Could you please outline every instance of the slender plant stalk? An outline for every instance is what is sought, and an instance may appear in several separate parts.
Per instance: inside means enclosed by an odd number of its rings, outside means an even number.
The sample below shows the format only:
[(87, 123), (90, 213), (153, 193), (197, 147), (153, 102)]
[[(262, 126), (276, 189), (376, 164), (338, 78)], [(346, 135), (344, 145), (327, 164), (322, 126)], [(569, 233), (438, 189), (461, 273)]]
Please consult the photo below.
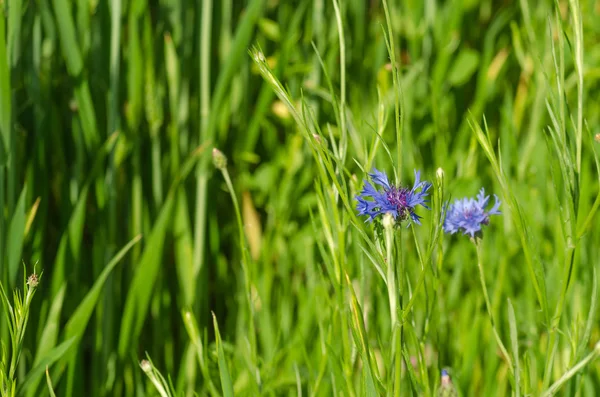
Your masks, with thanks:
[[(249, 311), (248, 328), (248, 337), (250, 344), (250, 352), (253, 363), (256, 363), (257, 352), (256, 341), (256, 335), (254, 323), (255, 319), (255, 313), (251, 290), (251, 279), (250, 268), (251, 260), (249, 254), (249, 248), (244, 231), (244, 226), (239, 204), (227, 169), (225, 156), (217, 149), (213, 149), (213, 159), (216, 167), (221, 171), (231, 197), (236, 217), (239, 235), (240, 245), (242, 256), (242, 267), (244, 279), (245, 292)], [(260, 386), (260, 381), (258, 378), (257, 382)]]
[(386, 219), (384, 222), (385, 244), (386, 251), (387, 273), (387, 286), (390, 308), (390, 319), (392, 332), (396, 328), (397, 318), (397, 303), (398, 301), (396, 283), (395, 263), (393, 256), (393, 250), (394, 244), (393, 237), (393, 220), (391, 214), (386, 214)]
[[(404, 340), (404, 322), (403, 319), (397, 323), (395, 328), (396, 332), (395, 357), (395, 366), (394, 371), (395, 375), (394, 386), (394, 395), (398, 397), (403, 395), (402, 386), (402, 362), (406, 365), (410, 365), (410, 363), (405, 362), (403, 351), (405, 341)], [(402, 229), (399, 229), (396, 235), (396, 243), (397, 251), (396, 255), (398, 266), (397, 278), (398, 284), (398, 296), (397, 300), (399, 305), (400, 312), (404, 315), (404, 283), (405, 271), (404, 262), (401, 249), (400, 250), (402, 239)]]
[(389, 43), (388, 48), (392, 73), (392, 77), (395, 95), (395, 99), (394, 103), (395, 111), (396, 141), (397, 149), (397, 163), (395, 169), (397, 173), (396, 178), (402, 174), (402, 169), (403, 165), (402, 160), (402, 142), (403, 118), (404, 116), (401, 112), (402, 103), (401, 90), (398, 67), (396, 61), (394, 35), (390, 10), (387, 0), (382, 0), (386, 19), (387, 33)]
[(600, 342), (596, 344), (596, 345), (593, 351), (591, 352), (578, 363), (569, 370), (564, 374), (542, 394), (542, 397), (549, 397), (554, 396), (557, 392), (568, 380), (574, 376), (581, 370), (600, 355)]
[[(211, 104), (211, 89), (210, 85), (211, 69), (211, 56), (210, 52), (211, 46), (212, 18), (212, 0), (202, 0), (201, 19), (200, 60), (200, 120), (199, 141), (202, 142), (206, 139), (206, 135), (209, 121)], [(196, 169), (196, 193), (195, 216), (194, 239), (193, 264), (194, 278), (200, 274), (204, 261), (205, 237), (206, 222), (207, 186), (208, 179), (204, 162), (200, 162)]]
[(339, 0), (332, 0), (334, 8), (338, 33), (340, 52), (340, 102), (339, 106), (341, 138), (339, 145), (340, 162), (345, 163), (348, 141), (348, 132), (346, 126), (346, 56), (344, 34), (343, 26), (340, 8)]
[(496, 327), (496, 322), (494, 318), (492, 307), (490, 302), (488, 293), (485, 281), (485, 278), (482, 260), (481, 245), (481, 241), (474, 243), (476, 247), (478, 267), (479, 271), (480, 280), (489, 317), (490, 317), (492, 328), (495, 338), (504, 357), (507, 362), (511, 374), (514, 374), (513, 364), (509, 354), (500, 337)]

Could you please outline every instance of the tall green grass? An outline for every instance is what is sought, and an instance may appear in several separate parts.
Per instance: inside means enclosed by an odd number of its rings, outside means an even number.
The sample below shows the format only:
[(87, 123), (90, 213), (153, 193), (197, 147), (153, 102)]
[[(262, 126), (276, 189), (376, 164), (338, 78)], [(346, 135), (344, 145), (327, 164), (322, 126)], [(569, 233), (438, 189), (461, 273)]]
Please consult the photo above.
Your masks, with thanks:
[[(599, 256), (600, 158), (598, 100), (600, 8), (593, 1), (440, 1), (263, 0), (231, 1), (132, 0), (126, 1), (0, 0), (0, 279), (2, 287), (0, 390), (3, 396), (194, 396), (266, 395), (323, 396), (437, 395), (441, 385), (440, 371), (446, 368), (459, 395), (595, 395), (600, 386), (597, 268)], [(357, 215), (355, 198), (373, 167), (386, 171), (393, 182), (412, 186), (414, 168), (432, 183), (430, 210), (418, 210), (424, 224), (403, 228), (367, 223)], [(447, 201), (476, 194), (481, 187), (500, 196), (502, 216), (494, 216), (477, 245), (464, 236), (443, 234), (442, 215)], [(36, 286), (16, 281), (44, 271)]]

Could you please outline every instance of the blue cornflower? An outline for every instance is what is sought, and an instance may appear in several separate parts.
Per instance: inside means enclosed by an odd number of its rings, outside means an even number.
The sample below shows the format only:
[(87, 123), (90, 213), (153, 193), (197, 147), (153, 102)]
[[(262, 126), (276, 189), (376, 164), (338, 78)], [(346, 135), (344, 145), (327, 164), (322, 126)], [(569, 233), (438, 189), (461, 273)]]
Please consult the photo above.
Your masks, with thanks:
[[(431, 187), (431, 183), (424, 181), (420, 181), (420, 172), (415, 169), (415, 182), (413, 188), (397, 187), (389, 183), (386, 173), (374, 169), (373, 173), (369, 174), (372, 181), (377, 185), (383, 188), (383, 192), (378, 190), (365, 179), (363, 189), (356, 199), (358, 201), (357, 208), (359, 215), (369, 215), (368, 221), (371, 221), (380, 214), (391, 213), (394, 219), (398, 222), (408, 219), (420, 225), (420, 217), (414, 212), (416, 205), (421, 205), (428, 209), (426, 196), (428, 195), (427, 191)], [(370, 198), (373, 200), (366, 200)]]
[(489, 225), (489, 215), (500, 215), (501, 213), (498, 209), (500, 205), (498, 197), (494, 194), (495, 204), (489, 211), (484, 210), (489, 201), (489, 196), (485, 196), (484, 188), (482, 188), (477, 196), (477, 200), (470, 198), (458, 199), (447, 207), (446, 218), (444, 222), (443, 228), (445, 232), (453, 234), (459, 231), (474, 238), (476, 233), (481, 231), (482, 225)]

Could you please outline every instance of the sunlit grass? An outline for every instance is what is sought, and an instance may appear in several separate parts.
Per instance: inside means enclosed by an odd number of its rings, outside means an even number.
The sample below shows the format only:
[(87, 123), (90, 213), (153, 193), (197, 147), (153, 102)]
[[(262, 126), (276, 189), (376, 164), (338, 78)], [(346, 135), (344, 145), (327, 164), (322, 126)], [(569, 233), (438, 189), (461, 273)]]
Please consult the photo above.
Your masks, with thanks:
[[(49, 396), (217, 395), (279, 396), (450, 395), (446, 371), (459, 395), (595, 395), (600, 386), (597, 280), (600, 192), (598, 85), (600, 7), (588, 1), (493, 2), (410, 2), (331, 0), (120, 1), (0, 0), (0, 270), (4, 316), (0, 316), (2, 395)], [(415, 168), (431, 183), (429, 209), (418, 207), (422, 225), (366, 220), (356, 212), (356, 198), (374, 167), (385, 172), (395, 186), (412, 186)], [(481, 187), (500, 198), (502, 215), (493, 217), (478, 240), (443, 232), (443, 214), (450, 199), (475, 196)], [(31, 284), (16, 282), (43, 269), (33, 297)]]

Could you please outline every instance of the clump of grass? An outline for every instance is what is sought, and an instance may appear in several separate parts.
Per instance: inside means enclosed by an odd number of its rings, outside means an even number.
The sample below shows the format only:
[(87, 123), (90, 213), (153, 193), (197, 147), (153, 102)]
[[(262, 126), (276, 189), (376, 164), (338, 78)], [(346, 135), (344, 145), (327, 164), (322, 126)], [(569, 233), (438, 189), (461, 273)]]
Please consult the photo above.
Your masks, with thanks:
[[(311, 0), (131, 1), (0, 0), (0, 280), (5, 291), (14, 290), (21, 260), (44, 263), (45, 281), (38, 289), (16, 351), (12, 343), (13, 318), (0, 316), (5, 390), (24, 396), (243, 395), (373, 396), (386, 395), (593, 395), (600, 386), (597, 364), (597, 283), (593, 259), (599, 257), (600, 159), (597, 83), (597, 11), (592, 1), (423, 2)], [(463, 218), (471, 204), (458, 213), (448, 204), (483, 187), (499, 196), (503, 216), (492, 216), (487, 226)], [(363, 180), (375, 169), (387, 171), (389, 189), (365, 197)], [(431, 181), (426, 206), (408, 204), (417, 168), (423, 180)], [(23, 286), (3, 310), (24, 308), (30, 286)], [(152, 360), (139, 364), (140, 352), (148, 352)]]
[(0, 291), (4, 316), (8, 325), (9, 337), (10, 341), (2, 340), (2, 355), (0, 359), (0, 394), (4, 397), (15, 397), (17, 392), (17, 371), (23, 348), (24, 340), (30, 314), (30, 310), (32, 301), (41, 279), (41, 275), (35, 274), (35, 268), (33, 273), (27, 277), (24, 276), (22, 291), (18, 288), (13, 291), (12, 304), (4, 289), (4, 286), (0, 282)]

